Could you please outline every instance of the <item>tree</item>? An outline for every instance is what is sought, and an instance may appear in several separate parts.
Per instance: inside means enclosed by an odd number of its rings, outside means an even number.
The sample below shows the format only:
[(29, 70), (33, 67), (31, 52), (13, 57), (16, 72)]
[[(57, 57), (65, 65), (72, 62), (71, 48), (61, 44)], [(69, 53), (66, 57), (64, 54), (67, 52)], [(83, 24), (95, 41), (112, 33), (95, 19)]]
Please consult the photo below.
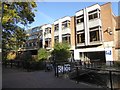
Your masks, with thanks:
[(14, 60), (16, 58), (16, 54), (13, 50), (13, 53), (12, 51), (8, 53), (7, 56), (7, 60)]
[(35, 2), (4, 2), (0, 3), (1, 4), (0, 7), (2, 7), (2, 17), (1, 15), (2, 19), (1, 17), (2, 25), (2, 47), (3, 45), (2, 49), (3, 47), (2, 51), (4, 57), (8, 51), (11, 50), (16, 50), (17, 52), (18, 47), (24, 43), (26, 39), (26, 31), (24, 30), (25, 29), (19, 26), (23, 25), (24, 27), (27, 26), (29, 24), (30, 24), (35, 21), (34, 20), (35, 15), (33, 9), (37, 7)]
[(38, 61), (40, 61), (47, 60), (47, 59), (49, 55), (49, 53), (45, 50), (47, 49), (41, 48), (38, 50)]
[(70, 47), (68, 43), (56, 43), (54, 47), (54, 50), (52, 52), (52, 56), (54, 56), (56, 62), (67, 62), (68, 60), (69, 57), (70, 59), (70, 49), (69, 51)]

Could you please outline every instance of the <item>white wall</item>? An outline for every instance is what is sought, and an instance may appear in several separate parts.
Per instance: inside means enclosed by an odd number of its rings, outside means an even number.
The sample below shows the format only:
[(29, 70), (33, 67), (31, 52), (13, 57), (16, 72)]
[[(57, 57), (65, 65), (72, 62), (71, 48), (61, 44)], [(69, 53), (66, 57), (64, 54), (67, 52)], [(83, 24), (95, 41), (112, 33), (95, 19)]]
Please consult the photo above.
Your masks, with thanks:
[(66, 28), (62, 30), (62, 34), (66, 34), (69, 33), (70, 34), (71, 33), (70, 28)]
[(78, 24), (76, 26), (76, 31), (79, 31), (84, 29), (84, 24), (82, 23)]

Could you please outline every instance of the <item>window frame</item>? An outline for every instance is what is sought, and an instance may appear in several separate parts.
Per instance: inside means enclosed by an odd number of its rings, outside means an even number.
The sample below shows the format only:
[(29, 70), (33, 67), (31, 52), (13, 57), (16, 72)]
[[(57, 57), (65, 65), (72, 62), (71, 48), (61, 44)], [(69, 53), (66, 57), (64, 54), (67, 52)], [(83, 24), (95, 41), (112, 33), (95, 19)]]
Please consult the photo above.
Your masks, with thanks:
[[(85, 31), (83, 30), (78, 32), (77, 33), (77, 44), (80, 44), (85, 43)], [(82, 38), (82, 36), (79, 35), (81, 35), (84, 34)]]
[[(100, 30), (102, 29), (98, 28), (101, 26), (99, 26), (95, 27), (89, 28), (89, 39), (90, 43), (95, 42), (101, 41), (101, 34)], [(90, 34), (92, 33), (95, 32), (95, 36), (97, 37), (92, 37), (94, 36)], [(91, 40), (91, 38), (97, 38), (95, 40)]]
[(84, 23), (84, 15), (83, 14), (78, 16), (76, 18), (76, 24)]

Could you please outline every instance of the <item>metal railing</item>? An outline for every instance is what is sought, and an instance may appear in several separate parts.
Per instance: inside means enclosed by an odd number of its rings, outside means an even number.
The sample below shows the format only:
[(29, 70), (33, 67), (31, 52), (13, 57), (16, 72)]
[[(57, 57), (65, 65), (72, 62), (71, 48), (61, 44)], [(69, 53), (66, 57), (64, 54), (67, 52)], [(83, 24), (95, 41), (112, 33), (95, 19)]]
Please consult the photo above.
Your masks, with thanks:
[[(68, 75), (72, 72), (76, 72), (74, 74), (75, 77), (80, 77), (82, 75), (89, 75), (89, 73), (94, 72), (98, 74), (100, 73), (98, 72), (103, 72), (101, 73), (107, 72), (106, 76), (107, 74), (109, 78), (108, 78), (110, 85), (110, 87), (105, 86), (108, 88), (111, 88), (111, 90), (114, 90), (113, 83), (113, 79), (114, 73), (118, 73), (120, 76), (120, 70), (118, 70), (113, 67), (115, 62), (109, 62), (109, 65), (104, 62), (95, 62), (91, 63), (85, 62), (74, 62), (74, 63), (57, 63), (56, 65), (55, 72), (55, 76), (58, 77), (67, 73)], [(66, 71), (65, 68), (69, 68), (70, 69)], [(77, 80), (77, 83), (79, 83), (79, 80)], [(96, 79), (96, 81), (100, 81), (98, 80)], [(67, 66), (66, 64), (67, 64), (69, 65)], [(98, 82), (101, 83), (103, 82)], [(120, 86), (119, 87), (120, 89)]]

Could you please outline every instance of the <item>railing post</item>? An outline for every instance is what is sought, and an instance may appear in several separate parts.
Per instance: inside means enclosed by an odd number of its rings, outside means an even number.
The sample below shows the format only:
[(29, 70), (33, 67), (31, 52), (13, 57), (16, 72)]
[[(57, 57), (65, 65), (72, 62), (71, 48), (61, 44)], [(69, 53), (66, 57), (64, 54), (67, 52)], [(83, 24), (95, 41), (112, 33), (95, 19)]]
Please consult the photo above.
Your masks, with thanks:
[(59, 76), (58, 73), (58, 63), (57, 65), (57, 69), (56, 76), (58, 77)]
[(77, 79), (77, 83), (79, 83), (78, 76), (79, 78), (79, 75), (78, 66), (76, 67)]
[(63, 66), (63, 75), (64, 73), (64, 62), (62, 66)]
[(112, 71), (109, 71), (110, 78), (110, 82), (111, 90), (113, 90), (112, 81)]

